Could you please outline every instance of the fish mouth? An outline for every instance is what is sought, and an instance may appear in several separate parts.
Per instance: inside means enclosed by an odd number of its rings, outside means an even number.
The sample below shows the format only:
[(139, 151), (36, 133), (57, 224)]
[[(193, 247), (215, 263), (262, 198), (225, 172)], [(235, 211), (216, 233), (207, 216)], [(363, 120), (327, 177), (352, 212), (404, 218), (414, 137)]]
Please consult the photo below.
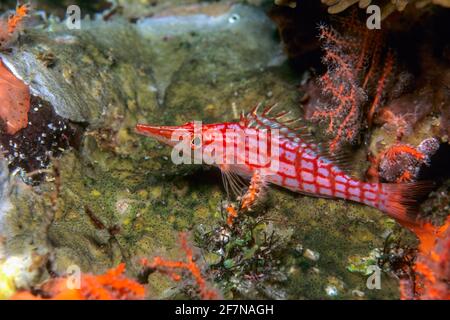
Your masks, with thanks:
[(179, 141), (179, 138), (186, 135), (190, 136), (193, 134), (193, 130), (190, 129), (183, 126), (158, 126), (143, 124), (137, 124), (135, 128), (136, 133), (150, 137), (163, 142), (168, 143), (171, 141), (175, 142)]

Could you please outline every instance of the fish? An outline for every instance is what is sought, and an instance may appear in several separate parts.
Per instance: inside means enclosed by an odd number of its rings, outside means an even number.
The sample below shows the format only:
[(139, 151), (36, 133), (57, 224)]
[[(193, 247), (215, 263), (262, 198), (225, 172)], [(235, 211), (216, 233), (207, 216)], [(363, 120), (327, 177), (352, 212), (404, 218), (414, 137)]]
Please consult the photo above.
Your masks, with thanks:
[[(400, 222), (410, 225), (418, 225), (418, 200), (432, 190), (432, 184), (426, 181), (399, 183), (365, 182), (355, 177), (348, 168), (350, 157), (345, 153), (331, 153), (325, 144), (317, 142), (302, 118), (291, 118), (288, 111), (272, 112), (276, 105), (261, 109), (261, 103), (246, 114), (242, 114), (239, 122), (227, 122), (211, 124), (202, 124), (201, 131), (195, 129), (195, 123), (191, 122), (178, 126), (168, 126), (136, 124), (135, 132), (155, 139), (173, 147), (180, 141), (172, 138), (175, 132), (190, 141), (192, 150), (206, 151), (217, 140), (224, 147), (222, 153), (217, 152), (221, 159), (226, 158), (228, 152), (233, 151), (235, 163), (219, 162), (213, 164), (221, 170), (227, 194), (231, 193), (239, 195), (247, 186), (246, 182), (257, 176), (262, 185), (276, 185), (300, 194), (317, 197), (340, 199), (356, 202), (378, 209)], [(262, 140), (268, 142), (264, 149), (271, 151), (266, 152), (268, 161), (254, 162), (256, 155), (251, 152), (258, 152)], [(231, 141), (231, 148), (225, 144), (228, 132), (243, 132), (244, 139)], [(276, 141), (268, 140), (269, 132), (277, 132)], [(268, 164), (273, 156), (277, 158), (276, 165)], [(239, 141), (244, 142), (245, 146), (239, 150)]]

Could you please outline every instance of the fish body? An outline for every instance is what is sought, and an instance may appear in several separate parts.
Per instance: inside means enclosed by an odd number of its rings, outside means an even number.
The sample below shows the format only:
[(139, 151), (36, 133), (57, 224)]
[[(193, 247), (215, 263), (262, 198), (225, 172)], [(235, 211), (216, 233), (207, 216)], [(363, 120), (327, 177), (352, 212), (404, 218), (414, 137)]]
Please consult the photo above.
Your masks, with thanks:
[(296, 142), (289, 139), (282, 139), (280, 149), (280, 164), (277, 171), (267, 176), (268, 182), (275, 184), (296, 192), (307, 194), (315, 196), (339, 198), (359, 202), (382, 210), (385, 209), (385, 203), (386, 195), (381, 183), (369, 183), (361, 181), (346, 173), (325, 156), (321, 155), (317, 146), (306, 142)]
[[(401, 221), (412, 222), (416, 219), (413, 214), (415, 210), (415, 198), (429, 190), (427, 183), (406, 183), (402, 184), (372, 183), (362, 181), (354, 177), (342, 168), (342, 158), (334, 156), (327, 152), (318, 144), (313, 141), (305, 127), (294, 127), (290, 124), (297, 120), (283, 120), (287, 112), (282, 112), (274, 116), (270, 115), (270, 108), (260, 112), (255, 108), (238, 122), (228, 122), (203, 125), (201, 130), (202, 138), (201, 147), (206, 150), (211, 144), (219, 138), (224, 147), (221, 151), (214, 154), (223, 160), (228, 156), (227, 152), (232, 153), (233, 161), (226, 163), (214, 163), (232, 180), (235, 175), (247, 178), (251, 178), (256, 172), (263, 177), (265, 183), (277, 185), (292, 191), (312, 196), (343, 199), (358, 202), (376, 208)], [(180, 126), (151, 126), (139, 124), (135, 127), (137, 132), (157, 139), (173, 146), (169, 136), (176, 130), (184, 132), (190, 139), (194, 139), (193, 122)], [(245, 140), (234, 139), (225, 143), (227, 133), (241, 131)], [(239, 193), (239, 182), (231, 181), (229, 186)], [(264, 161), (254, 161), (261, 155), (261, 150), (266, 150)], [(277, 131), (276, 139), (267, 133)], [(276, 166), (271, 162), (276, 156)], [(197, 147), (193, 144), (193, 150)], [(262, 148), (265, 143), (266, 147)]]

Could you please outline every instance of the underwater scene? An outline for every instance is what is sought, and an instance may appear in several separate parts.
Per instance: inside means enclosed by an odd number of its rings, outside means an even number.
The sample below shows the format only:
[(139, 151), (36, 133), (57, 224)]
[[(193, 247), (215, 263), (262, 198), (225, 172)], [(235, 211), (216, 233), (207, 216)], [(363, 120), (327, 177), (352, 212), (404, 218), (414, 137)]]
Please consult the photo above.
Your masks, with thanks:
[(0, 9), (0, 300), (450, 300), (450, 0), (35, 0), (29, 1), (1, 0)]

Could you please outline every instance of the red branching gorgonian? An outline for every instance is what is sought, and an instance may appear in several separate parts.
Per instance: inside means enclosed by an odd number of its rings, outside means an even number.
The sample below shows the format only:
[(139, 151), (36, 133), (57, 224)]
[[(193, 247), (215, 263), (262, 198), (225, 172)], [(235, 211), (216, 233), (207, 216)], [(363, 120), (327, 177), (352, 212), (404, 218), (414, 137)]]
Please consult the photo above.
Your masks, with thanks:
[(25, 18), (29, 13), (30, 9), (30, 5), (26, 4), (18, 5), (14, 14), (13, 14), (6, 20), (4, 19), (0, 20), (0, 49), (8, 48), (11, 43), (15, 40)]
[(133, 280), (128, 278), (123, 274), (125, 271), (125, 264), (121, 263), (115, 268), (109, 270), (104, 274), (100, 275), (84, 274), (80, 275), (79, 287), (74, 288), (68, 285), (70, 281), (69, 276), (55, 278), (48, 281), (42, 285), (39, 289), (32, 292), (26, 291), (20, 292), (14, 295), (11, 299), (18, 300), (38, 300), (42, 299), (63, 300), (131, 300), (144, 299), (145, 295), (145, 287)]
[(415, 264), (413, 268), (414, 273), (411, 278), (401, 279), (400, 286), (401, 299), (406, 300), (414, 299), (419, 300), (450, 300), (450, 217), (448, 217), (445, 224), (439, 227), (434, 226), (430, 222), (418, 227), (410, 227), (411, 231), (415, 232), (420, 241), (419, 248)]
[(386, 88), (394, 67), (394, 56), (390, 50), (383, 50), (382, 44), (382, 34), (376, 30), (370, 30), (362, 26), (357, 26), (353, 20), (341, 22), (347, 27), (345, 35), (341, 34), (331, 27), (323, 25), (319, 26), (319, 36), (322, 42), (324, 51), (323, 62), (328, 68), (326, 73), (319, 78), (319, 84), (322, 90), (322, 96), (317, 102), (316, 110), (312, 115), (312, 120), (328, 123), (326, 132), (333, 136), (329, 149), (334, 153), (339, 150), (343, 143), (355, 143), (365, 122), (370, 127), (373, 121), (374, 115), (380, 106), (384, 97)]
[(197, 263), (192, 249), (188, 244), (186, 233), (180, 233), (180, 241), (181, 247), (186, 256), (186, 261), (172, 261), (159, 256), (154, 257), (151, 261), (144, 259), (141, 260), (142, 265), (152, 270), (156, 270), (169, 276), (173, 280), (178, 282), (185, 279), (192, 278), (194, 281), (201, 299), (207, 300), (218, 299), (219, 296), (216, 290), (210, 288), (210, 286), (203, 275), (201, 269)]

